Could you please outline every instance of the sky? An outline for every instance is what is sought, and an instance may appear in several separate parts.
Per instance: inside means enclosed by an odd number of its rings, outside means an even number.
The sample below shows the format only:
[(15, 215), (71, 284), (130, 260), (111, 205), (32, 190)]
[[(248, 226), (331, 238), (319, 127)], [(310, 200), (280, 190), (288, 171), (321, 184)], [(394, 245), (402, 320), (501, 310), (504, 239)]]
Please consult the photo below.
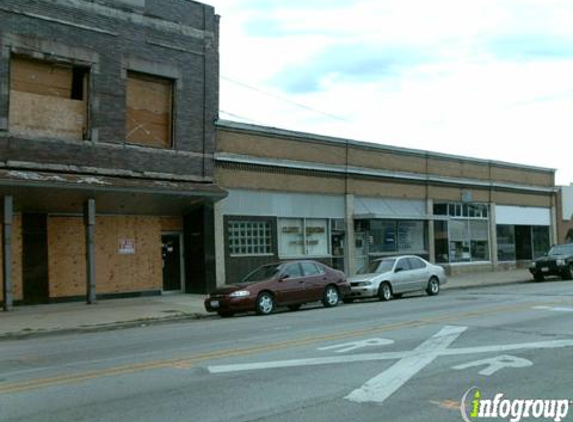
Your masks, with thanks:
[(557, 185), (571, 185), (573, 179), (573, 84), (573, 1), (567, 0), (207, 0), (220, 16), (220, 118), (224, 119), (389, 145), (520, 164), (557, 170)]

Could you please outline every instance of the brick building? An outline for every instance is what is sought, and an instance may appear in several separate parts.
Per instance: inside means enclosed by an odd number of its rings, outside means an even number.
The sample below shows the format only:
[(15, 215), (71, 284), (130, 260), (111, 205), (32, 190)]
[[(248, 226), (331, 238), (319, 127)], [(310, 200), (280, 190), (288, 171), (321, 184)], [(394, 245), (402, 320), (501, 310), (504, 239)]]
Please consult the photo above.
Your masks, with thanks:
[(416, 254), (444, 266), (451, 273), (457, 273), (522, 267), (548, 250), (548, 246), (557, 240), (555, 170), (382, 145), (220, 120), (217, 131), (216, 181), (229, 195), (216, 205), (218, 284), (236, 282), (250, 269), (270, 261), (305, 257), (319, 260), (352, 274), (371, 259), (394, 254)]
[(35, 303), (85, 297), (89, 300), (109, 295), (158, 293), (171, 290), (203, 293), (214, 285), (213, 203), (225, 195), (213, 182), (214, 124), (218, 114), (218, 19), (212, 7), (191, 1), (169, 0), (2, 0), (0, 8), (0, 196), (3, 200), (2, 286), (0, 298), (8, 308), (13, 302)]

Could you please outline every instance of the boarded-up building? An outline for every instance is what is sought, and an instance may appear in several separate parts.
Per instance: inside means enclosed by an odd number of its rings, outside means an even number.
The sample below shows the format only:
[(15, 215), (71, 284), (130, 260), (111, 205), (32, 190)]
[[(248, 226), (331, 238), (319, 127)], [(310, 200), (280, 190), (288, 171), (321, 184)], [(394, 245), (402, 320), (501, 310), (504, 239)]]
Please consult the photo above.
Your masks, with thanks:
[(214, 285), (213, 203), (225, 195), (213, 182), (213, 159), (218, 102), (218, 19), (212, 7), (195, 2), (171, 0), (137, 0), (123, 1), (77, 0), (69, 2), (5, 0), (0, 11), (0, 196), (3, 210), (0, 299), (5, 305), (115, 296), (153, 294), (169, 291), (206, 292)]

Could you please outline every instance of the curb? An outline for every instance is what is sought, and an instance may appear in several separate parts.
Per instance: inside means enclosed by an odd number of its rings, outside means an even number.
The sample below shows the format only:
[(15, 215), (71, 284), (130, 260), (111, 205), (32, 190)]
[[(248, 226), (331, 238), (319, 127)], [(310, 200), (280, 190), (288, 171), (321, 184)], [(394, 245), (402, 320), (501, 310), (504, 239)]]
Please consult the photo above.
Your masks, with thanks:
[[(13, 332), (0, 334), (0, 342), (12, 340), (21, 340), (44, 337), (52, 335), (59, 335), (88, 333), (92, 333), (149, 326), (170, 323), (184, 322), (216, 318), (217, 314), (197, 313), (181, 314), (173, 316), (142, 318), (134, 320), (122, 321), (69, 328), (63, 328), (31, 330)], [(457, 290), (462, 290), (510, 285), (531, 283), (533, 280), (509, 280), (511, 281), (475, 284), (453, 285), (449, 283), (441, 289), (442, 291)]]
[(69, 328), (42, 329), (34, 330), (24, 330), (2, 334), (0, 334), (0, 342), (12, 340), (20, 340), (43, 337), (54, 335), (79, 334), (85, 334), (99, 332), (133, 328), (150, 326), (151, 325), (159, 325), (165, 323), (170, 323), (185, 322), (195, 320), (208, 319), (217, 315), (211, 315), (199, 313), (185, 314), (175, 316), (143, 318), (135, 320), (126, 321), (122, 321)]

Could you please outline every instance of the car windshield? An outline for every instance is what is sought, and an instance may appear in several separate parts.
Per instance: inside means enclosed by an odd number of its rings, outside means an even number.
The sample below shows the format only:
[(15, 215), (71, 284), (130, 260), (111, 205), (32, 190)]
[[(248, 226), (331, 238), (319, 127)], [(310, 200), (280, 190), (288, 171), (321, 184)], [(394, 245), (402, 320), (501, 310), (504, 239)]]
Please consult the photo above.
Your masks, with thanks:
[(552, 247), (549, 252), (549, 255), (568, 255), (573, 254), (573, 243), (571, 244), (561, 245), (557, 245)]
[(378, 260), (370, 262), (370, 263), (362, 268), (358, 273), (359, 274), (383, 273), (391, 271), (395, 263), (395, 259), (381, 259), (383, 260)]
[(273, 264), (271, 265), (267, 265), (260, 267), (253, 271), (243, 278), (242, 282), (257, 282), (267, 280), (276, 276), (279, 272), (281, 268), (281, 264)]

